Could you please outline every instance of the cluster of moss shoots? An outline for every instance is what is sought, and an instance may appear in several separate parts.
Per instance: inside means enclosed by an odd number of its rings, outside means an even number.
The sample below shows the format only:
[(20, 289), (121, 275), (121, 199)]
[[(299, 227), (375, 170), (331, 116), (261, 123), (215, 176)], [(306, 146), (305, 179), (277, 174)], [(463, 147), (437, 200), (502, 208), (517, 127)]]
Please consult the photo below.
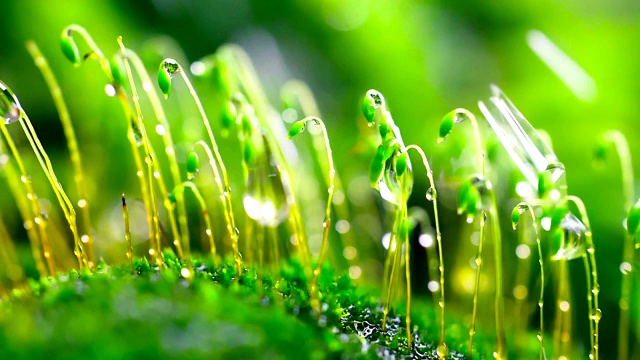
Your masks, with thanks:
[[(300, 180), (292, 178), (294, 164), (285, 154), (287, 138), (282, 136), (283, 123), (271, 106), (244, 51), (230, 44), (197, 62), (197, 76), (212, 80), (223, 103), (221, 123), (223, 133), (236, 132), (241, 148), (245, 190), (242, 199), (245, 230), (239, 231), (228, 173), (206, 112), (184, 68), (175, 60), (167, 57), (159, 65), (156, 84), (167, 99), (177, 75), (184, 81), (199, 112), (207, 137), (195, 143), (185, 160), (186, 180), (181, 173), (169, 125), (161, 100), (139, 57), (118, 39), (120, 50), (109, 60), (83, 27), (74, 24), (62, 30), (62, 52), (76, 67), (88, 60), (96, 60), (107, 79), (106, 93), (120, 101), (128, 126), (127, 139), (130, 146), (149, 227), (148, 257), (151, 269), (162, 272), (167, 265), (165, 237), (178, 258), (171, 261), (170, 269), (188, 282), (203, 276), (191, 253), (185, 190), (190, 189), (198, 204), (210, 253), (208, 260), (212, 269), (222, 264), (221, 257), (228, 256), (237, 282), (251, 265), (261, 270), (271, 264), (272, 270), (292, 258), (298, 259), (311, 315), (317, 319), (323, 316), (326, 297), (320, 285), (329, 247), (350, 248), (348, 260), (357, 261), (355, 243), (350, 230), (332, 234), (334, 216), (348, 221), (350, 214), (345, 202), (335, 202), (332, 196), (343, 188), (334, 167), (328, 133), (309, 90), (301, 82), (291, 82), (282, 89), (285, 106), (298, 109), (305, 117), (291, 125), (287, 139), (295, 138), (308, 127), (312, 128), (312, 150), (327, 190), (321, 242), (316, 262), (312, 260), (295, 185)], [(540, 359), (547, 359), (553, 348), (553, 358), (567, 358), (574, 353), (571, 337), (571, 289), (567, 261), (583, 258), (586, 273), (589, 330), (589, 358), (599, 359), (599, 289), (592, 236), (585, 207), (579, 198), (567, 194), (564, 170), (551, 148), (496, 86), (490, 99), (478, 106), (528, 185), (537, 191), (522, 197), (512, 212), (511, 220), (514, 231), (527, 213), (530, 219), (519, 233), (523, 245), (533, 233), (538, 252), (539, 270), (539, 329), (537, 335)], [(418, 330), (411, 321), (411, 303), (410, 240), (418, 224), (424, 235), (435, 227), (435, 251), (428, 248), (429, 278), (437, 283), (433, 293), (439, 332), (435, 353), (440, 359), (457, 354), (447, 344), (445, 314), (445, 272), (436, 183), (426, 153), (417, 145), (405, 145), (382, 94), (372, 89), (365, 94), (361, 110), (369, 126), (377, 129), (381, 140), (369, 167), (369, 183), (394, 210), (391, 235), (384, 263), (384, 280), (381, 293), (381, 332), (389, 325), (394, 303), (404, 288), (406, 347), (415, 350)], [(91, 227), (89, 199), (78, 144), (62, 94), (54, 76), (35, 43), (29, 41), (26, 46), (49, 86), (61, 119), (70, 152), (78, 198), (74, 206), (61, 185), (24, 109), (8, 86), (0, 81), (0, 127), (3, 170), (25, 226), (39, 277), (53, 281), (60, 270), (54, 249), (61, 249), (64, 236), (52, 236), (47, 215), (41, 207), (19, 151), (7, 128), (19, 122), (54, 192), (73, 237), (73, 248), (79, 273), (88, 274), (97, 271)], [(458, 214), (465, 214), (467, 226), (479, 226), (471, 318), (466, 354), (473, 357), (485, 241), (488, 233), (494, 252), (495, 321), (496, 341), (492, 357), (506, 360), (508, 351), (505, 323), (502, 244), (497, 200), (486, 170), (485, 147), (475, 115), (466, 109), (455, 109), (442, 119), (438, 142), (444, 141), (461, 121), (471, 123), (475, 137), (478, 171), (460, 184), (458, 192)], [(624, 247), (619, 346), (620, 360), (628, 357), (630, 277), (637, 233), (640, 228), (640, 201), (634, 204), (633, 179), (629, 151), (623, 135), (615, 130), (605, 134), (596, 154), (602, 160), (610, 144), (614, 144), (622, 162), (628, 235)], [(213, 220), (208, 211), (212, 201), (200, 193), (197, 181), (202, 153), (212, 173), (224, 221), (224, 239), (214, 239)], [(25, 277), (5, 228), (0, 222), (0, 258), (14, 293), (27, 289)], [(410, 150), (421, 158), (429, 185), (425, 200), (431, 203), (433, 222), (423, 209), (407, 208), (414, 181)], [(556, 286), (557, 305), (552, 345), (546, 340), (544, 320), (545, 261), (553, 259), (552, 277)], [(168, 177), (163, 171), (147, 130), (149, 123), (142, 114), (134, 73), (138, 76), (156, 119), (155, 133), (160, 136), (169, 170)], [(137, 270), (126, 198), (121, 196), (127, 255), (130, 269)], [(516, 298), (520, 307), (525, 306), (529, 278), (523, 274), (515, 287), (525, 292)], [(289, 251), (283, 251), (281, 224), (290, 238)], [(159, 214), (162, 206), (170, 234), (165, 233)], [(75, 38), (82, 38), (89, 50), (81, 54)], [(516, 272), (521, 273), (529, 264), (520, 262)], [(11, 296), (11, 288), (2, 288), (2, 295)]]

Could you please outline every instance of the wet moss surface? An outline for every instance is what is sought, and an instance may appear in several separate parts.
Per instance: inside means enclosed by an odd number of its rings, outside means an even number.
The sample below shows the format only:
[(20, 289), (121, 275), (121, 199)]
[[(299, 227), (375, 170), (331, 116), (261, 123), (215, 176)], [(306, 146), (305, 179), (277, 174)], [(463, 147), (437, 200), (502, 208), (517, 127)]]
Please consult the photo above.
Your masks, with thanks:
[[(278, 275), (262, 274), (254, 269), (245, 269), (238, 279), (231, 262), (216, 268), (196, 261), (189, 281), (181, 276), (182, 265), (173, 257), (167, 256), (167, 267), (159, 271), (143, 259), (135, 261), (135, 271), (129, 266), (122, 265), (111, 267), (103, 263), (93, 273), (72, 271), (57, 278), (31, 282), (25, 290), (16, 291), (0, 305), (0, 359), (33, 359), (54, 358), (77, 359), (215, 358), (306, 359), (414, 358), (437, 359), (436, 351), (438, 329), (431, 302), (418, 303), (414, 308), (414, 348), (408, 349), (403, 316), (390, 316), (386, 330), (381, 329), (382, 312), (377, 297), (355, 287), (347, 275), (338, 276), (327, 266), (320, 280), (321, 314), (314, 314), (309, 304), (309, 296), (303, 271), (295, 261), (286, 262)], [(449, 358), (463, 360), (468, 330), (454, 321), (448, 321)], [(479, 335), (477, 346), (482, 354), (491, 354), (490, 340)]]

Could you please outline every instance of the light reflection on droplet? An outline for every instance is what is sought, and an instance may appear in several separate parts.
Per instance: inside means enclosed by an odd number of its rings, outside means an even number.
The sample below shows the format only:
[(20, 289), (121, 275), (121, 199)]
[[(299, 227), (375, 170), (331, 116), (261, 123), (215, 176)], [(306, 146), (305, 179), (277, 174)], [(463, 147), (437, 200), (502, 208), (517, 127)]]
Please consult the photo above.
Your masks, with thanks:
[(561, 311), (566, 312), (570, 309), (570, 305), (569, 302), (565, 301), (561, 301), (559, 304), (559, 307)]
[(551, 218), (549, 217), (545, 217), (541, 219), (540, 223), (543, 229), (547, 231), (549, 231), (551, 227)]
[(79, 208), (83, 208), (87, 205), (87, 201), (84, 199), (80, 199), (78, 202), (78, 206)]
[(190, 66), (190, 70), (193, 75), (198, 76), (203, 75), (206, 70), (206, 66), (203, 62), (199, 61), (194, 61)]
[(155, 128), (155, 130), (157, 134), (162, 136), (166, 134), (166, 130), (164, 126), (161, 124), (157, 124)]
[(389, 249), (390, 242), (391, 238), (391, 233), (388, 232), (384, 234), (382, 238), (382, 244), (385, 249)]
[(620, 264), (620, 270), (623, 274), (627, 275), (628, 274), (632, 271), (632, 266), (631, 264), (627, 262), (624, 262)]
[(530, 198), (533, 194), (533, 189), (531, 185), (526, 181), (521, 181), (516, 184), (515, 192), (516, 190), (517, 195), (523, 198)]
[(429, 291), (434, 292), (438, 291), (439, 289), (439, 283), (436, 281), (433, 280), (428, 283), (428, 287)]
[(343, 255), (345, 259), (350, 260), (354, 259), (357, 255), (357, 250), (355, 247), (351, 246), (346, 246), (343, 251)]

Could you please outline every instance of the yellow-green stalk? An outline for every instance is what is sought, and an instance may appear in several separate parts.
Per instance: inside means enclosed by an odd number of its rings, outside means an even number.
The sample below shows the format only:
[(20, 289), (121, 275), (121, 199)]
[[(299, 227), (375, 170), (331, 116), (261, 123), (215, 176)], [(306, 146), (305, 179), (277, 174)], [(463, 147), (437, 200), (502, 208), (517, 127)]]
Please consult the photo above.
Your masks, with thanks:
[[(620, 267), (622, 275), (621, 293), (619, 303), (620, 312), (618, 336), (618, 360), (624, 360), (629, 358), (629, 319), (630, 313), (629, 309), (630, 305), (632, 285), (632, 278), (634, 259), (634, 242), (633, 233), (627, 231), (625, 234), (625, 240), (623, 246), (623, 261)], [(622, 188), (625, 212), (633, 207), (635, 199), (634, 182), (634, 175), (630, 151), (626, 138), (619, 130), (609, 130), (603, 134), (601, 140), (597, 145), (595, 152), (595, 156), (596, 160), (602, 161), (606, 159), (608, 145), (613, 145), (619, 158), (622, 178)]]
[[(447, 114), (440, 125), (438, 142), (442, 142), (451, 132), (455, 124), (468, 119), (472, 126), (477, 148), (477, 160), (486, 189), (488, 193), (488, 208), (486, 212), (482, 211), (480, 223), (480, 244), (483, 243), (485, 220), (485, 214), (489, 216), (489, 222), (491, 223), (494, 246), (495, 268), (495, 302), (494, 300), (497, 343), (497, 350), (494, 354), (495, 359), (506, 359), (506, 335), (504, 323), (504, 306), (502, 272), (502, 247), (499, 221), (495, 196), (491, 188), (490, 182), (485, 179), (484, 166), (484, 152), (480, 132), (477, 121), (474, 115), (466, 109), (458, 108)], [(474, 309), (472, 318), (472, 323), (470, 331), (469, 352), (469, 356), (472, 356), (472, 348), (473, 338), (475, 331), (476, 310)], [(474, 308), (477, 306), (478, 290), (477, 283), (474, 292)], [(478, 263), (482, 263), (482, 256), (481, 247), (479, 244), (478, 255)], [(476, 284), (479, 280), (480, 265), (478, 264), (476, 271)]]
[(226, 168), (223, 161), (209, 121), (201, 102), (191, 82), (179, 64), (173, 59), (168, 58), (163, 60), (159, 67), (158, 76), (158, 83), (163, 93), (168, 97), (171, 91), (171, 81), (173, 76), (179, 73), (185, 82), (194, 101), (199, 111), (209, 137), (215, 159), (220, 168), (220, 172), (212, 161), (211, 163), (214, 173), (215, 180), (221, 195), (225, 216), (227, 228), (231, 241), (235, 259), (236, 270), (240, 273), (242, 268), (242, 259), (239, 250), (237, 229), (234, 217), (231, 196), (231, 191)]
[[(17, 111), (17, 117), (12, 121), (19, 121), (20, 124), (46, 176), (62, 209), (73, 236), (74, 242), (74, 253), (77, 257), (80, 269), (85, 266), (90, 267), (89, 262), (84, 251), (83, 244), (78, 233), (76, 221), (76, 213), (74, 208), (57, 178), (50, 161), (36, 134), (34, 129), (26, 113), (13, 93), (4, 83), (0, 81), (1, 96), (14, 106), (14, 111)], [(3, 132), (7, 131), (3, 124)], [(6, 132), (5, 137), (11, 137)]]
[[(137, 176), (139, 181), (142, 198), (146, 211), (147, 221), (149, 225), (149, 230), (150, 248), (149, 253), (152, 257), (152, 261), (161, 262), (162, 253), (158, 254), (156, 250), (157, 247), (155, 243), (156, 237), (152, 216), (154, 212), (151, 203), (150, 193), (144, 177), (144, 167), (138, 151), (139, 131), (137, 124), (135, 112), (131, 107), (128, 97), (123, 88), (122, 79), (114, 77), (114, 74), (118, 74), (117, 68), (112, 68), (109, 62), (88, 32), (81, 26), (74, 24), (68, 26), (62, 31), (61, 38), (61, 48), (63, 53), (76, 67), (80, 66), (81, 60), (92, 58), (97, 61), (108, 79), (108, 83), (106, 87), (107, 95), (117, 97), (124, 111), (128, 127), (127, 136), (134, 160)], [(91, 49), (81, 59), (77, 45), (73, 37), (75, 34), (79, 34)]]
[(329, 168), (327, 181), (328, 185), (328, 190), (327, 203), (325, 213), (325, 217), (322, 223), (323, 229), (323, 235), (317, 265), (313, 272), (313, 277), (310, 286), (311, 305), (318, 315), (320, 312), (320, 302), (318, 296), (318, 283), (324, 261), (327, 254), (329, 233), (331, 226), (331, 210), (335, 188), (334, 181), (336, 172), (334, 166), (332, 154), (327, 131), (324, 123), (320, 118), (313, 116), (308, 116), (303, 119), (298, 121), (293, 124), (288, 135), (290, 139), (304, 131), (309, 122), (321, 128), (324, 141), (324, 146), (326, 150)]
[(126, 254), (131, 266), (133, 267), (133, 258), (134, 254), (132, 241), (132, 237), (130, 229), (130, 221), (128, 209), (126, 201), (125, 194), (122, 194), (122, 209), (124, 226), (125, 234), (125, 240), (127, 249)]
[[(154, 172), (156, 169), (154, 165), (155, 160), (152, 154), (150, 144), (144, 124), (138, 96), (131, 68), (127, 57), (123, 57), (123, 61), (129, 84), (131, 88), (133, 101), (135, 108), (137, 120), (137, 124), (141, 137), (145, 153), (145, 161), (147, 165), (147, 172), (150, 200), (152, 221), (149, 225), (154, 228), (155, 240), (156, 247), (155, 251), (157, 255), (156, 260), (158, 266), (162, 268), (164, 264), (162, 260), (162, 251), (159, 218), (157, 210), (157, 201), (154, 189)], [(117, 40), (121, 51), (124, 52), (125, 48), (120, 35)]]
[[(168, 161), (170, 172), (174, 186), (182, 182), (180, 171), (175, 153), (175, 149), (170, 130), (170, 126), (161, 103), (160, 99), (144, 66), (138, 55), (133, 51), (127, 48), (123, 48), (120, 52), (116, 54), (116, 58), (121, 60), (128, 59), (135, 69), (143, 85), (143, 91), (146, 93), (157, 121), (156, 132), (161, 137)], [(164, 204), (167, 211), (169, 221), (174, 239), (173, 243), (178, 253), (179, 258), (184, 259), (181, 242), (184, 243), (189, 241), (189, 233), (187, 216), (184, 201), (179, 200), (176, 204), (178, 214), (179, 232), (176, 223), (174, 213), (170, 209), (174, 207), (165, 199)], [(161, 193), (166, 194), (164, 182), (161, 176), (157, 176)], [(155, 166), (155, 171), (160, 171), (159, 166)], [(151, 154), (155, 159), (155, 154)]]
[[(286, 108), (293, 108), (298, 105), (303, 117), (313, 116), (322, 117), (312, 92), (304, 82), (297, 80), (291, 80), (284, 84), (281, 90), (281, 97)], [(327, 151), (326, 147), (322, 138), (318, 136), (312, 136), (313, 153), (323, 175), (325, 181), (330, 177), (330, 165), (326, 158), (320, 155)], [(342, 241), (342, 249), (350, 249), (349, 253), (349, 258), (346, 259), (350, 265), (357, 264), (359, 255), (352, 230), (338, 233)], [(339, 220), (348, 221), (351, 217), (348, 202), (335, 200), (332, 205), (336, 216)], [(339, 174), (333, 173), (333, 181), (336, 194), (345, 194)], [(324, 184), (328, 187), (328, 183)]]
[(7, 160), (4, 164), (0, 164), (1, 169), (5, 172), (9, 189), (15, 199), (17, 207), (24, 224), (31, 246), (32, 253), (37, 270), (41, 278), (45, 278), (50, 274), (55, 275), (55, 261), (46, 229), (47, 221), (47, 216), (44, 217), (38, 201), (37, 195), (33, 190), (30, 177), (26, 172), (20, 154), (18, 153), (12, 140), (9, 136), (4, 123), (0, 122), (0, 129), (4, 137), (10, 145), (11, 151), (18, 166), (18, 171), (9, 159), (3, 140), (0, 137), (0, 156), (6, 156)]
[(534, 210), (530, 205), (525, 202), (521, 202), (512, 210), (512, 226), (514, 230), (516, 230), (522, 215), (528, 211), (531, 217), (537, 245), (538, 251), (540, 271), (541, 285), (540, 293), (538, 303), (540, 313), (539, 324), (539, 330), (537, 337), (540, 342), (540, 360), (546, 359), (546, 355), (544, 347), (544, 320), (543, 322), (544, 316), (543, 305), (545, 281), (544, 272), (543, 252), (540, 237), (540, 232), (538, 228)]
[(77, 193), (79, 199), (77, 203), (82, 212), (83, 233), (81, 239), (85, 245), (85, 249), (90, 266), (93, 267), (95, 261), (94, 256), (90, 214), (90, 206), (80, 153), (76, 136), (72, 122), (61, 90), (56, 78), (49, 65), (47, 60), (43, 55), (34, 41), (27, 41), (26, 45), (27, 49), (44, 78), (51, 94), (62, 124), (69, 151), (74, 173), (74, 177)]

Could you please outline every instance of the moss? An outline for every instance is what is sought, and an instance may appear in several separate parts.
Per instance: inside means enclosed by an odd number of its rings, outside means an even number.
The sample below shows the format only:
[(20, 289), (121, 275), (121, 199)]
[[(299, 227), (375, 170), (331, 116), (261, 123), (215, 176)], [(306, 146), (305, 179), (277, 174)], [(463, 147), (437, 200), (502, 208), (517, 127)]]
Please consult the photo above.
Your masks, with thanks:
[[(183, 265), (169, 253), (165, 257), (167, 265), (161, 272), (151, 267), (146, 259), (135, 260), (134, 269), (123, 265), (111, 267), (102, 262), (94, 273), (72, 271), (56, 278), (30, 282), (29, 289), (17, 292), (0, 307), (0, 358), (13, 359), (64, 358), (68, 359), (109, 358), (127, 359), (152, 358), (284, 358), (297, 359), (405, 357), (436, 359), (435, 351), (437, 330), (431, 304), (417, 304), (414, 323), (417, 328), (413, 350), (407, 347), (403, 317), (391, 315), (386, 330), (381, 329), (382, 312), (376, 297), (356, 288), (347, 275), (336, 277), (330, 267), (326, 266), (320, 281), (321, 314), (314, 314), (310, 306), (306, 282), (301, 265), (294, 260), (284, 263), (280, 274), (263, 274), (257, 269), (247, 267), (237, 279), (232, 260), (215, 269), (200, 261), (194, 261), (193, 278), (188, 281), (179, 274)], [(455, 350), (464, 350), (466, 331), (452, 324), (447, 332), (458, 339), (450, 338), (451, 358), (465, 358)]]

